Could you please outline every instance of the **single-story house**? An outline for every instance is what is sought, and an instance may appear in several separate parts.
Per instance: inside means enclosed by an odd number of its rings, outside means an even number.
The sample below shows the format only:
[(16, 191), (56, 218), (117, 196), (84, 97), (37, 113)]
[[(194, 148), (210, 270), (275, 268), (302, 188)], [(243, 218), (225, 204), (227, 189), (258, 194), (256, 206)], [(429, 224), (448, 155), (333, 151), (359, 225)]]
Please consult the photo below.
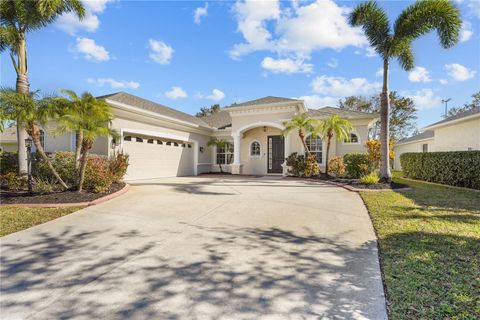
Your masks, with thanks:
[(400, 141), (394, 147), (395, 154), (394, 167), (397, 170), (401, 170), (400, 155), (407, 152), (422, 152), (455, 151), (480, 150), (480, 108), (475, 108), (468, 111), (457, 114), (432, 124), (422, 129), (422, 132), (418, 134)]
[(8, 152), (16, 152), (17, 150), (17, 130), (16, 126), (12, 126), (4, 128), (3, 132), (0, 131), (0, 153), (1, 151)]
[[(205, 117), (199, 118), (142, 98), (123, 92), (98, 97), (108, 102), (115, 116), (111, 126), (120, 133), (120, 141), (114, 141), (110, 138), (100, 138), (95, 142), (92, 153), (110, 155), (121, 150), (129, 155), (129, 164), (126, 180), (195, 175), (207, 172), (218, 172), (220, 163), (223, 170), (236, 174), (262, 175), (286, 173), (285, 158), (293, 152), (304, 153), (305, 151), (297, 132), (291, 132), (287, 137), (282, 137), (283, 123), (298, 114), (307, 113), (312, 117), (321, 119), (336, 114), (349, 120), (353, 127), (350, 141), (332, 141), (330, 157), (339, 156), (352, 152), (364, 152), (369, 130), (378, 119), (378, 114), (359, 112), (330, 107), (308, 110), (302, 100), (274, 97), (270, 96), (225, 107), (218, 112)], [(62, 150), (74, 150), (75, 142), (75, 134), (71, 133), (60, 136), (52, 136), (47, 128), (44, 139), (44, 146), (47, 153)], [(307, 135), (306, 142), (310, 150), (317, 157), (320, 167), (324, 167), (326, 160), (326, 142)], [(227, 150), (207, 146), (207, 142), (213, 137), (230, 141), (232, 146)]]

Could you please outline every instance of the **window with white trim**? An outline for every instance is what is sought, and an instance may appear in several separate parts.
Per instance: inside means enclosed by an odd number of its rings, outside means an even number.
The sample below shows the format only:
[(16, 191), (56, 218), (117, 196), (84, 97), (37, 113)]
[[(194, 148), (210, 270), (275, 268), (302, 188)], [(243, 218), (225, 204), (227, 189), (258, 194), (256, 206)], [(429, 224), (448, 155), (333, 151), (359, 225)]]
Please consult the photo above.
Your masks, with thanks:
[(308, 136), (305, 140), (307, 146), (311, 154), (315, 156), (317, 163), (321, 164), (323, 160), (323, 144), (321, 138), (317, 136), (317, 137)]
[(259, 157), (261, 154), (261, 147), (259, 142), (257, 141), (253, 141), (250, 145), (250, 156), (255, 157)]
[(40, 144), (44, 150), (45, 146), (45, 134), (44, 130), (40, 129), (39, 134), (40, 142)]
[(344, 143), (359, 143), (359, 139), (357, 135), (358, 134), (352, 133), (350, 133), (350, 140), (346, 140), (345, 138)]
[(233, 163), (233, 145), (228, 145), (228, 147), (226, 148), (221, 148), (217, 147), (216, 150), (216, 164), (229, 164)]

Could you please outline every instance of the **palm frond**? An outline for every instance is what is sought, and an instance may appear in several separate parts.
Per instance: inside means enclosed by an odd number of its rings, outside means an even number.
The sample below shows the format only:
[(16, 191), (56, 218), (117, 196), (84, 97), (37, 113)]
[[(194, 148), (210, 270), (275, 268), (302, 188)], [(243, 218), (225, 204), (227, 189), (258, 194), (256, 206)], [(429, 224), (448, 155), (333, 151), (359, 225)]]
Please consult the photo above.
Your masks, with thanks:
[(396, 57), (399, 63), (404, 70), (408, 71), (414, 68), (414, 56), (413, 51), (411, 45), (411, 41), (408, 39), (403, 39), (394, 43), (392, 47), (391, 56)]

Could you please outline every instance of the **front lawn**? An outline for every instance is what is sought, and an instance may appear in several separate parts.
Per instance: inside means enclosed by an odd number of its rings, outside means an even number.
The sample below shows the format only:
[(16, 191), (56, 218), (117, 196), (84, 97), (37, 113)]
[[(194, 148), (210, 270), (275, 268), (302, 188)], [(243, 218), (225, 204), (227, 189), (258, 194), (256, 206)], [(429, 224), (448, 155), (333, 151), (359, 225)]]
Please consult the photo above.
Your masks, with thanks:
[(4, 236), (8, 234), (16, 232), (52, 220), (79, 210), (79, 208), (72, 207), (68, 208), (30, 208), (14, 207), (2, 206), (0, 209), (0, 236)]
[(378, 236), (380, 249), (380, 258), (385, 280), (390, 314), (392, 319), (480, 319), (480, 192), (471, 191), (448, 187), (431, 185), (421, 182), (414, 182), (396, 177), (395, 182), (408, 184), (412, 187), (412, 191), (394, 192), (390, 191), (380, 192), (362, 192), (361, 195), (371, 215), (374, 226)]

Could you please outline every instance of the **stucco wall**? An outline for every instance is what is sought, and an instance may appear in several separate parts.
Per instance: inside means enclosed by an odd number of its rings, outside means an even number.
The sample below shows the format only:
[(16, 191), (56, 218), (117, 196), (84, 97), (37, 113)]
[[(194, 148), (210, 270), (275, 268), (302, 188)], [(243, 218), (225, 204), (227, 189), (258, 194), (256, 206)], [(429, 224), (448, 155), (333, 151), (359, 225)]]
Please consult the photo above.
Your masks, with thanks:
[[(242, 169), (242, 173), (247, 174), (262, 175), (267, 174), (268, 146), (268, 136), (277, 135), (281, 135), (281, 130), (277, 128), (267, 127), (265, 128), (265, 132), (263, 127), (251, 129), (246, 131), (241, 138), (241, 162), (243, 165)], [(260, 156), (250, 156), (250, 146), (253, 141), (258, 141), (260, 144)]]
[(367, 152), (365, 145), (368, 139), (368, 125), (359, 125), (352, 127), (355, 129), (351, 132), (356, 134), (359, 139), (359, 143), (346, 143), (342, 141), (336, 141), (336, 148), (335, 152), (337, 156), (342, 156), (348, 153), (357, 152)]
[(394, 151), (395, 155), (394, 160), (394, 169), (399, 171), (401, 170), (401, 166), (400, 159), (401, 154), (409, 152), (422, 152), (423, 150), (423, 144), (427, 144), (428, 146), (428, 152), (432, 152), (435, 151), (434, 142), (434, 138), (430, 138), (432, 139), (417, 141), (418, 142), (413, 142), (406, 144), (398, 145), (394, 146)]
[(435, 133), (435, 151), (466, 151), (469, 147), (473, 150), (480, 150), (480, 118), (479, 118), (434, 129)]
[(0, 147), (1, 151), (8, 152), (17, 152), (18, 147), (16, 142), (14, 143), (8, 143), (0, 142)]

